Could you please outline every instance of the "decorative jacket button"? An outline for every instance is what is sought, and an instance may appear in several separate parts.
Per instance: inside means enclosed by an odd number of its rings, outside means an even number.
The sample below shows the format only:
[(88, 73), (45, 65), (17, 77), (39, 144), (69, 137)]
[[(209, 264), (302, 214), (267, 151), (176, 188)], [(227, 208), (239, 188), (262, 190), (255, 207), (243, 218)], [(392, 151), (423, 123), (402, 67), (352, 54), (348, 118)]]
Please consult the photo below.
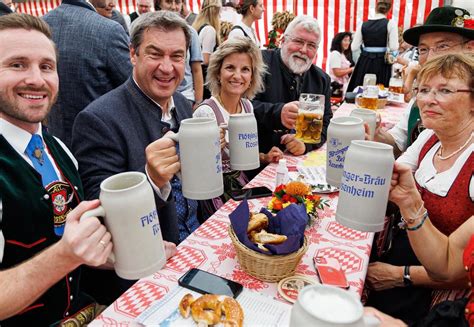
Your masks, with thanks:
[(77, 192), (78, 188), (77, 185), (76, 187), (75, 185), (74, 188)]
[(66, 311), (65, 316), (69, 316), (69, 312), (67, 312)]
[(74, 277), (69, 277), (69, 282), (72, 282), (73, 278)]
[(50, 198), (49, 194), (44, 194), (43, 198), (46, 200), (48, 200)]
[(73, 298), (73, 295), (70, 295), (70, 299), (72, 302)]

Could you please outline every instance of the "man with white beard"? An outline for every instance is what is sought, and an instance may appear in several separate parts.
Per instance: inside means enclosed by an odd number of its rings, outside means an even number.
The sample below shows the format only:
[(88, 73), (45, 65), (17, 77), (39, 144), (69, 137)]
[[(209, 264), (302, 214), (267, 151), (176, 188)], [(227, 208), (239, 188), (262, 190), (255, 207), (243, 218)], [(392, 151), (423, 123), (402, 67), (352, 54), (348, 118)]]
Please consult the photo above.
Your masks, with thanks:
[[(265, 62), (268, 67), (268, 74), (264, 77), (265, 83), (265, 91), (257, 95), (253, 102), (254, 110), (258, 122), (259, 142), (259, 152), (267, 153), (273, 146), (279, 146), (282, 150), (287, 149), (292, 155), (300, 155), (323, 145), (326, 140), (327, 127), (332, 116), (330, 105), (330, 77), (324, 71), (312, 64), (316, 56), (320, 40), (320, 31), (317, 20), (309, 16), (299, 16), (289, 24), (281, 39), (281, 48), (274, 50), (263, 50), (262, 54)], [(317, 144), (306, 144), (294, 138), (294, 131), (298, 108), (298, 100), (301, 93), (321, 94), (325, 96), (325, 109), (321, 142)]]

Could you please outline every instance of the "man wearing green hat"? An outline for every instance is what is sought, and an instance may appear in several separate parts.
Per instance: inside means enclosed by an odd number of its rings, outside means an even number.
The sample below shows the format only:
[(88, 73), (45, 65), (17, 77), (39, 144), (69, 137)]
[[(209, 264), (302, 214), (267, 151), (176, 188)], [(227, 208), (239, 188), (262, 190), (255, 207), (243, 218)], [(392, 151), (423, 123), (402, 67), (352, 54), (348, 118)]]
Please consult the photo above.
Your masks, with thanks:
[[(409, 29), (404, 32), (403, 37), (406, 42), (414, 46), (418, 46), (420, 65), (424, 65), (427, 61), (436, 56), (461, 51), (469, 53), (474, 53), (474, 19), (467, 10), (455, 7), (439, 7), (432, 10), (424, 24)], [(378, 129), (374, 140), (392, 145), (397, 156), (413, 143), (416, 138), (423, 129), (417, 105), (414, 99), (409, 104), (407, 110), (399, 123), (390, 130), (386, 132)], [(413, 70), (407, 78), (415, 78), (418, 70)]]

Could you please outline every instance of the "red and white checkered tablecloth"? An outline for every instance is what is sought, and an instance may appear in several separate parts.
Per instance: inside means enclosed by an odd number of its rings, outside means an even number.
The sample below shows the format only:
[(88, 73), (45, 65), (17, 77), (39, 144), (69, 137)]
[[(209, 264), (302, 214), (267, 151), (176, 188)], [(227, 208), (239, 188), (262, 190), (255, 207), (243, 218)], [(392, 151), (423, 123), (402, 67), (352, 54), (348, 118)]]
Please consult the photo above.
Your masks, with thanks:
[[(236, 252), (227, 233), (227, 228), (230, 223), (228, 216), (237, 206), (238, 202), (230, 200), (191, 235), (179, 245), (177, 254), (169, 260), (164, 268), (152, 275), (140, 280), (103, 312), (90, 326), (132, 326), (135, 318), (177, 285), (177, 281), (188, 269), (196, 267), (238, 282), (251, 289), (273, 297), (278, 300), (285, 301), (277, 293), (277, 283), (263, 282), (249, 275), (242, 270), (237, 260)], [(335, 221), (335, 214), (338, 198), (338, 192), (321, 196), (330, 201), (330, 206), (318, 212), (320, 219), (305, 232), (309, 242), (309, 248), (297, 268), (296, 273), (318, 278), (313, 263), (313, 258), (317, 256), (336, 258), (345, 272), (352, 291), (361, 297), (373, 239), (373, 233), (359, 232), (342, 226)], [(286, 156), (288, 166), (322, 164), (325, 160), (325, 146), (317, 151), (301, 157)], [(245, 187), (265, 186), (274, 190), (276, 164), (270, 164)], [(257, 211), (268, 203), (270, 198), (249, 199), (250, 211)], [(386, 119), (394, 124), (403, 112), (403, 108), (387, 109)], [(344, 105), (336, 111), (337, 115), (348, 115), (353, 105)]]
[[(139, 281), (127, 291), (108, 308), (93, 322), (90, 326), (129, 326), (135, 318), (153, 303), (161, 298), (170, 290), (177, 285), (178, 278), (192, 267), (197, 267), (238, 282), (249, 288), (284, 301), (277, 293), (277, 283), (269, 283), (260, 281), (241, 270), (236, 256), (236, 252), (227, 234), (227, 228), (230, 222), (228, 216), (238, 204), (231, 199), (215, 215), (210, 218), (190, 236), (178, 246), (178, 253), (168, 261), (163, 269), (152, 275)], [(362, 233), (340, 226), (334, 219), (338, 195), (334, 194), (325, 197), (331, 201), (331, 206), (320, 212), (321, 219), (311, 228), (307, 230), (306, 234), (310, 243), (309, 248), (297, 268), (297, 273), (316, 278), (316, 273), (313, 263), (313, 257), (318, 256), (330, 257), (338, 259), (347, 276), (351, 290), (360, 296), (363, 288), (373, 237), (373, 233)], [(258, 210), (268, 202), (269, 198), (249, 200), (251, 210)]]
[[(152, 275), (139, 281), (119, 298), (96, 319), (91, 326), (128, 326), (141, 313), (154, 302), (161, 298), (176, 285), (179, 277), (192, 267), (197, 267), (238, 282), (249, 288), (274, 297), (280, 300), (284, 301), (277, 293), (277, 284), (262, 282), (244, 272), (240, 267), (236, 257), (236, 252), (227, 234), (227, 228), (230, 222), (228, 216), (237, 206), (237, 202), (230, 200), (190, 236), (178, 246), (178, 253), (168, 261), (163, 269)], [(323, 196), (330, 200), (330, 206), (320, 213), (321, 219), (311, 228), (306, 233), (310, 244), (307, 252), (297, 268), (297, 273), (302, 274), (316, 278), (316, 272), (312, 262), (314, 256), (324, 256), (338, 259), (347, 276), (352, 291), (360, 295), (363, 287), (373, 237), (373, 233), (362, 233), (340, 226), (334, 219), (338, 197), (337, 193)], [(269, 198), (249, 200), (250, 210), (257, 211), (268, 203)], [(269, 175), (266, 185), (270, 186), (275, 177)]]

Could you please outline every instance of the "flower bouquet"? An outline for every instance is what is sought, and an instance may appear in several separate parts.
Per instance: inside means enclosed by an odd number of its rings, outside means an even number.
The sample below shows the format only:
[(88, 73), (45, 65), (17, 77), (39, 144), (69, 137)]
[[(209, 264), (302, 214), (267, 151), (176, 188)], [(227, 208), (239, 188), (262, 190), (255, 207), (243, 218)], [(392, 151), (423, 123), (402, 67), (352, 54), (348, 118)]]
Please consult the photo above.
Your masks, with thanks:
[(273, 213), (277, 213), (292, 204), (304, 204), (308, 218), (308, 225), (311, 225), (314, 220), (318, 218), (317, 209), (324, 209), (324, 206), (329, 206), (329, 201), (325, 199), (321, 199), (319, 195), (312, 194), (310, 186), (300, 181), (292, 181), (285, 185), (278, 185), (273, 193), (272, 198), (268, 204), (268, 209)]

